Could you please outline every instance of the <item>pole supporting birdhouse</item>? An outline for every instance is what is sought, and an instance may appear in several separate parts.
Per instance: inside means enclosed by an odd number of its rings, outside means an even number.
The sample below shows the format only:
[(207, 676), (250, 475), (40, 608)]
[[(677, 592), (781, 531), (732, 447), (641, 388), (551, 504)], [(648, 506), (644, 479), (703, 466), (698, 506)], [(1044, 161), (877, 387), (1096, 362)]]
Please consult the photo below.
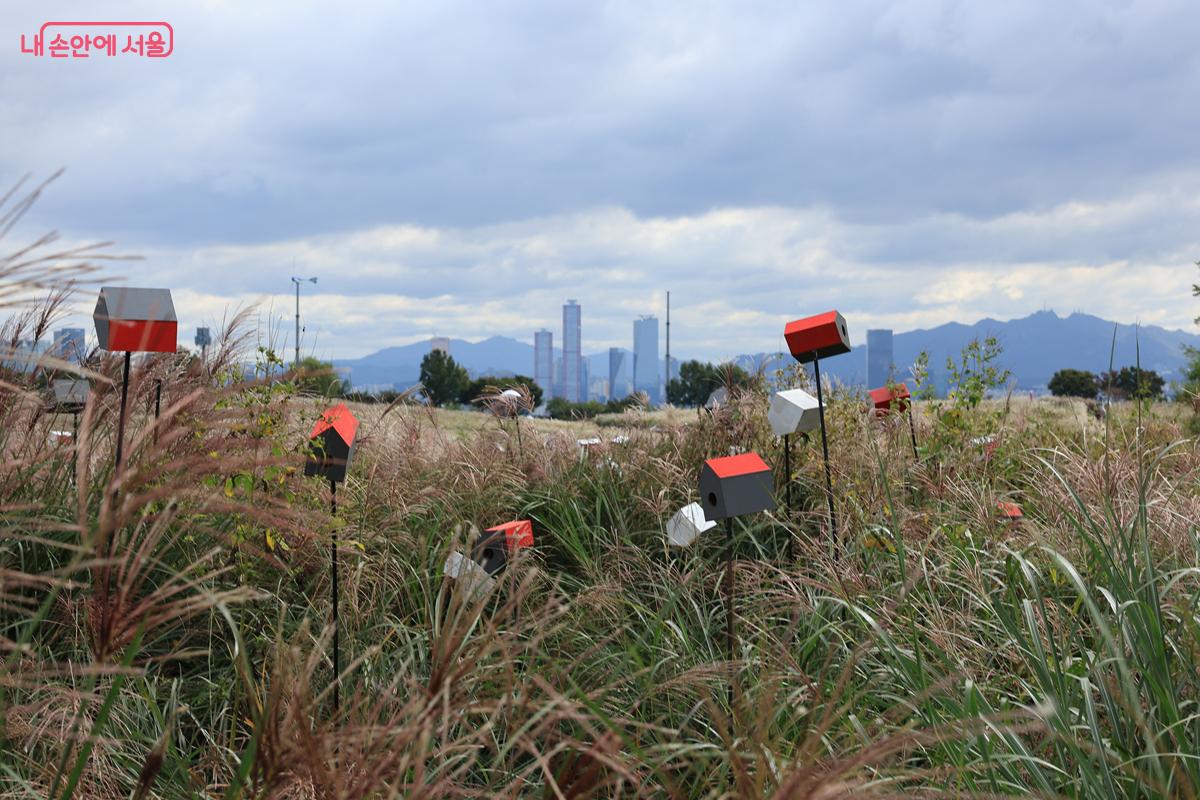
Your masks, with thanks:
[(334, 679), (334, 710), (336, 715), (340, 709), (340, 628), (339, 607), (337, 511), (336, 484), (344, 481), (354, 454), (359, 421), (343, 402), (325, 410), (314, 425), (310, 433), (304, 475), (325, 477), (330, 487), (331, 516), (335, 517), (330, 553), (332, 608), (332, 664)]
[(820, 359), (846, 353), (851, 351), (846, 322), (839, 312), (833, 310), (824, 313), (792, 321), (785, 326), (784, 336), (793, 357), (800, 363), (813, 362), (817, 393), (818, 409), (826, 483), (826, 490), (829, 512), (831, 536), (836, 542), (838, 534), (829, 458), (822, 383), (820, 375)]

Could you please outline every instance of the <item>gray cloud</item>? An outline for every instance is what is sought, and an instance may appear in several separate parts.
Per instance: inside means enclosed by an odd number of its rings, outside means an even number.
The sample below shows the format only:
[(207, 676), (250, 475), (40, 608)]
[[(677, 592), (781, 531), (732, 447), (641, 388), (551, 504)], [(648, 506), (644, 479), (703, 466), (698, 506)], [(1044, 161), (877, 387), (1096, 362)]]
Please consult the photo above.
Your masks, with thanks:
[(559, 326), (558, 305), (568, 295), (583, 298), (589, 345), (628, 344), (630, 316), (659, 309), (666, 287), (681, 304), (673, 341), (706, 357), (771, 347), (781, 320), (837, 304), (859, 329), (1022, 314), (1046, 304), (1181, 326), (1190, 322), (1187, 268), (1196, 253), (1200, 60), (1191, 35), (1196, 12), (1187, 1), (986, 4), (921, 0), (827, 4), (646, 3), (356, 4), (353, 14), (322, 3), (260, 2), (122, 3), (123, 17), (170, 19), (177, 32), (177, 53), (159, 63), (126, 59), (54, 62), (21, 56), (15, 42), (47, 19), (94, 15), (95, 4), (48, 2), (0, 10), (0, 181), (67, 165), (68, 173), (26, 223), (83, 238), (113, 238), (149, 259), (127, 270), (129, 277), (177, 286), (188, 313), (214, 315), (228, 302), (273, 295), (282, 307), (291, 269), (323, 276), (312, 319), (332, 353), (345, 356), (436, 332), (473, 336)]

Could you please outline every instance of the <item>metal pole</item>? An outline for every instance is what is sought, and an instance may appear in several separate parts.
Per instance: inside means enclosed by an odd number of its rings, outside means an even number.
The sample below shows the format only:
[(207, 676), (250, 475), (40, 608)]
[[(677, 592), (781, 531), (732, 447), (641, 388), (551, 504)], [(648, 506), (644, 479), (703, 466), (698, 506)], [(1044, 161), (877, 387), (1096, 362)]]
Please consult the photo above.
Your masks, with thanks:
[(727, 539), (726, 548), (726, 573), (725, 580), (727, 636), (727, 654), (730, 665), (730, 675), (728, 689), (728, 694), (731, 716), (733, 712), (734, 686), (736, 675), (733, 665), (735, 646), (734, 599), (735, 583), (733, 555), (734, 541), (733, 518), (729, 516), (726, 520)]
[(826, 428), (819, 364), (819, 358), (813, 358), (821, 432), (821, 437), (826, 483), (827, 498), (830, 521), (830, 528), (833, 539), (837, 541), (837, 527), (828, 451)]
[(914, 414), (915, 412), (913, 405), (910, 400), (907, 410), (914, 459), (919, 460), (915, 430)]
[[(792, 483), (790, 434), (785, 434), (783, 438), (784, 452), (785, 507), (786, 517), (790, 524), (792, 517)], [(793, 535), (788, 529), (787, 556), (789, 563), (793, 557)]]
[(299, 371), (300, 361), (300, 309), (299, 305), (300, 293), (300, 282), (293, 278), (295, 284), (296, 294), (295, 334), (295, 355), (294, 368)]
[(77, 467), (79, 455), (78, 441), (79, 423), (79, 411), (73, 412), (72, 463), (72, 486), (77, 488)]
[(158, 430), (157, 425), (160, 415), (162, 381), (160, 379), (156, 381), (155, 400), (155, 409), (154, 416), (156, 424), (155, 426), (154, 443), (157, 444), (158, 438)]
[(670, 291), (666, 292), (666, 347), (665, 366), (664, 399), (664, 404), (669, 402), (669, 385), (671, 378), (670, 353)]
[(120, 470), (123, 453), (123, 439), (125, 426), (128, 389), (131, 360), (131, 352), (127, 351), (125, 354), (122, 389), (118, 425), (114, 473), (114, 478)]
[[(331, 546), (332, 605), (333, 627), (333, 643), (334, 703), (335, 715), (340, 711), (340, 640), (338, 566), (337, 537), (337, 529), (335, 524)], [(330, 479), (331, 495), (331, 513), (335, 518), (337, 514), (336, 487), (336, 482)]]

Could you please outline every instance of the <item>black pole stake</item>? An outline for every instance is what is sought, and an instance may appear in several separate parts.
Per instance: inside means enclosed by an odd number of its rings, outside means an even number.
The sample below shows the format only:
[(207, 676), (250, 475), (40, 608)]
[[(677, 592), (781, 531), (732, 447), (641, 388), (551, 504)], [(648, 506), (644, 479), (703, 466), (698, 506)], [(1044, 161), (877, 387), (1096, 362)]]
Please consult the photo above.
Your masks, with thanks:
[(72, 458), (72, 486), (77, 488), (77, 470), (79, 454), (78, 445), (79, 421), (79, 412), (76, 411), (72, 413), (73, 419), (73, 430), (72, 445), (73, 449)]
[(910, 402), (907, 410), (908, 414), (908, 419), (910, 430), (911, 440), (914, 457), (915, 460), (919, 460), (917, 445), (917, 441), (915, 433), (915, 424), (913, 416), (914, 412), (914, 409)]
[(735, 644), (734, 609), (734, 565), (733, 556), (734, 542), (733, 519), (727, 517), (726, 522), (727, 537), (726, 550), (726, 576), (725, 580), (727, 637), (727, 654), (731, 669), (728, 688), (728, 695), (731, 717), (733, 713), (734, 687), (734, 682), (736, 678), (736, 671), (733, 667)]
[[(332, 605), (333, 627), (333, 655), (334, 691), (333, 695), (335, 715), (340, 711), (340, 630), (338, 605), (339, 601), (337, 531), (336, 521), (331, 546)], [(336, 487), (336, 482), (330, 479), (331, 495), (331, 513), (335, 518), (337, 514)]]
[(158, 437), (157, 423), (161, 414), (160, 413), (162, 383), (161, 379), (156, 381), (155, 400), (155, 410), (154, 415), (156, 426), (155, 425), (154, 442), (157, 445)]
[[(785, 507), (786, 516), (789, 526), (793, 516), (792, 507), (792, 480), (790, 434), (785, 434), (783, 438), (784, 452)], [(788, 537), (786, 550), (788, 561), (792, 562), (794, 548), (792, 532), (788, 528), (786, 533)]]
[(127, 399), (131, 360), (131, 353), (127, 351), (125, 355), (121, 398), (118, 425), (114, 472), (119, 472), (121, 465), (123, 453), (123, 441), (126, 418)]
[(830, 519), (830, 529), (832, 537), (836, 543), (837, 537), (837, 527), (828, 451), (824, 407), (819, 366), (819, 358), (814, 358), (814, 369), (817, 393), (822, 446), (826, 483), (827, 500)]

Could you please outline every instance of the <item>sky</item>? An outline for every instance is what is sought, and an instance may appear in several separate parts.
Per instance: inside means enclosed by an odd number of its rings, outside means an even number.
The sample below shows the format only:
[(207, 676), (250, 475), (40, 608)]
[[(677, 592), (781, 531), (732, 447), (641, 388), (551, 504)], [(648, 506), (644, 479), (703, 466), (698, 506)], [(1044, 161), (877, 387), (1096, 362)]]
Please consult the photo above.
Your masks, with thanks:
[[(528, 341), (543, 325), (561, 336), (561, 305), (570, 297), (582, 302), (584, 352), (631, 345), (633, 318), (672, 306), (672, 353), (710, 359), (781, 348), (785, 322), (837, 307), (858, 344), (868, 328), (916, 329), (953, 321), (1020, 317), (1044, 308), (1192, 330), (1198, 304), (1190, 292), (1200, 254), (1200, 12), (1193, 0), (992, 3), (909, 0), (870, 2), (360, 2), (351, 6), (299, 1), (119, 3), (6, 0), (0, 8), (0, 195), (26, 173), (36, 180), (67, 169), (0, 246), (5, 253), (53, 229), (68, 243), (115, 240), (112, 252), (142, 259), (105, 264), (106, 282), (172, 288), (185, 344), (201, 326), (248, 306), (291, 352), (294, 276), (320, 278), (302, 288), (303, 348), (323, 358), (351, 358), (439, 334), (473, 340), (500, 334)], [(20, 53), (20, 40), (53, 19), (167, 20), (176, 34), (169, 58), (106, 57), (55, 59)], [(93, 294), (84, 291), (76, 322), (87, 323)]]

